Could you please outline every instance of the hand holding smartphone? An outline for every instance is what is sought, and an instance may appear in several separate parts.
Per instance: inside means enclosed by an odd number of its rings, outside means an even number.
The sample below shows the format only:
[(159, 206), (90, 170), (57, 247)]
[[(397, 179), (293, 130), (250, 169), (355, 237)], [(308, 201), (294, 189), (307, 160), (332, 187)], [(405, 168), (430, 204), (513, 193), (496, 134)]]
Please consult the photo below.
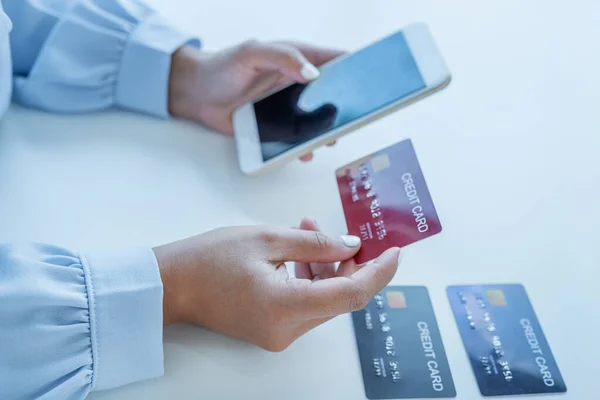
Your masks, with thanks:
[(414, 24), (356, 52), (332, 61), (321, 67), (321, 77), (307, 84), (292, 84), (276, 90), (260, 99), (242, 106), (235, 112), (233, 120), (239, 160), (242, 171), (247, 174), (257, 174), (305, 154), (366, 124), (442, 89), (450, 82), (450, 74), (425, 24)]

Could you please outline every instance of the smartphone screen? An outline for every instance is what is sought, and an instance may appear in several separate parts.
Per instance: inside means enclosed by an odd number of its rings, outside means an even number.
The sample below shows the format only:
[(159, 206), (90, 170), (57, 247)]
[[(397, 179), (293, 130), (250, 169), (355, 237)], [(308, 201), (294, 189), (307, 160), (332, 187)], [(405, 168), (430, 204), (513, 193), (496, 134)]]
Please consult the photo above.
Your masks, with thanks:
[(399, 32), (346, 57), (323, 67), (319, 78), (307, 84), (294, 84), (254, 103), (254, 107), (261, 146), (263, 160), (267, 161), (301, 144), (383, 108), (426, 87), (403, 33)]

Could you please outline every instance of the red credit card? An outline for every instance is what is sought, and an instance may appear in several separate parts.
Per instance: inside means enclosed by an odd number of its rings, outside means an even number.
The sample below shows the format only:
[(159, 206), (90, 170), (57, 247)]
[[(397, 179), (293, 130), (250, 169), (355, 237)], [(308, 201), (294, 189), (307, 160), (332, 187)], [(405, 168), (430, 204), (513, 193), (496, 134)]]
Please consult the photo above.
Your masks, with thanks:
[(403, 141), (354, 162), (337, 170), (336, 175), (349, 234), (359, 236), (362, 240), (362, 247), (355, 259), (359, 264), (372, 260), (390, 247), (402, 247), (439, 233), (442, 229), (440, 222), (422, 172), (411, 139)]

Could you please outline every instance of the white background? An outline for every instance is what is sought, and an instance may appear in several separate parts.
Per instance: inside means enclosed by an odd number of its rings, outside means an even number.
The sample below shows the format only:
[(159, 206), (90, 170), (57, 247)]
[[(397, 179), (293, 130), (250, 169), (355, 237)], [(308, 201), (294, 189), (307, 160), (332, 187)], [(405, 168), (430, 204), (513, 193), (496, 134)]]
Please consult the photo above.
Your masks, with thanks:
[[(0, 130), (0, 241), (40, 240), (78, 248), (154, 245), (225, 225), (253, 223), (295, 224), (305, 215), (314, 217), (329, 234), (344, 234), (345, 227), (333, 170), (357, 158), (408, 137), (412, 138), (445, 230), (441, 234), (408, 248), (394, 283), (429, 287), (460, 400), (480, 397), (445, 295), (445, 286), (457, 283), (518, 282), (525, 284), (570, 391), (563, 398), (581, 400), (597, 398), (599, 303), (597, 299), (599, 274), (600, 176), (600, 4), (595, 0), (499, 1), (307, 0), (300, 2), (275, 1), (153, 0), (165, 13), (180, 25), (202, 37), (206, 49), (215, 50), (248, 39), (294, 39), (352, 50), (367, 44), (413, 21), (427, 21), (454, 76), (448, 89), (344, 138), (335, 148), (318, 150), (311, 164), (294, 163), (258, 178), (245, 178), (238, 170), (233, 141), (186, 122), (165, 121), (114, 111), (74, 117), (54, 116), (13, 106)], [(176, 327), (165, 330), (165, 377), (89, 397), (95, 399), (279, 398), (296, 399), (362, 399), (363, 392), (350, 318), (344, 315), (308, 334), (279, 355), (193, 327)]]

